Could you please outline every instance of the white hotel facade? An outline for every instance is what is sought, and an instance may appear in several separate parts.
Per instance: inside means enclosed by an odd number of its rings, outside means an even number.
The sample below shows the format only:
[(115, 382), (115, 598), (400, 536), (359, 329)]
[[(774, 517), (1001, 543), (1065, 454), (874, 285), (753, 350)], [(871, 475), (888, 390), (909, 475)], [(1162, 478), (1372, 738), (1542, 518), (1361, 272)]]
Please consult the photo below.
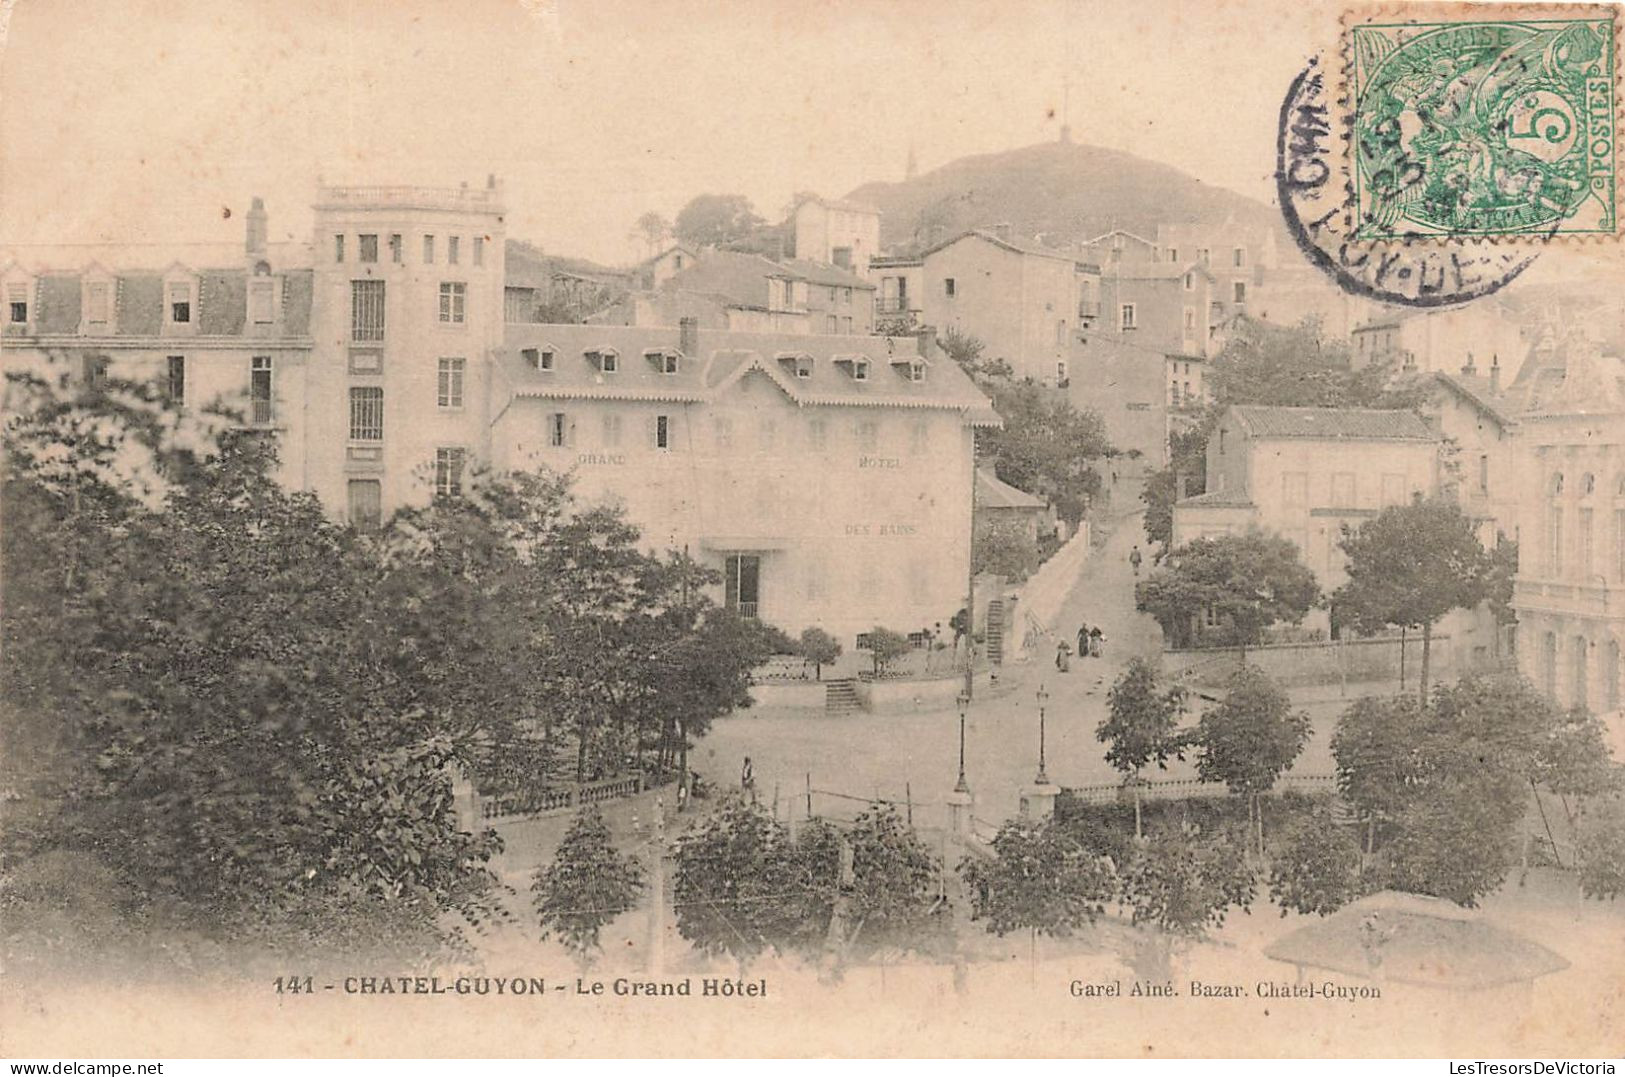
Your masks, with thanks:
[(700, 329), (505, 323), (503, 193), (494, 180), (480, 188), (347, 187), (320, 190), (309, 248), (269, 251), (263, 208), (250, 211), (246, 248), (206, 265), (174, 264), (163, 270), (34, 263), (2, 255), (5, 364), (42, 360), (75, 377), (155, 378), (185, 408), (224, 402), (278, 437), (283, 483), (316, 494), (335, 516), (369, 528), (402, 506), (461, 491), (473, 468), (570, 470), (582, 501), (619, 503), (652, 549), (685, 549), (728, 579), (716, 598), (793, 633), (819, 625), (850, 646), (876, 624), (906, 632), (945, 621), (964, 604), (970, 540), (974, 428), (998, 421), (980, 390), (926, 339), (730, 332)]

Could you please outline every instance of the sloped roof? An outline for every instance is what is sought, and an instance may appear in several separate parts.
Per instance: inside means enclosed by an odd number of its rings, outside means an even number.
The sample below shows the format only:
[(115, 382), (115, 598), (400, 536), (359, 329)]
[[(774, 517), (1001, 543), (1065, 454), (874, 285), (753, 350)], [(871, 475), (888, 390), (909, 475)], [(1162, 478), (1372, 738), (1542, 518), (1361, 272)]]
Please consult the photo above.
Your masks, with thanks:
[(797, 204), (797, 211), (804, 205), (811, 203), (831, 209), (881, 216), (881, 212), (878, 208), (862, 203), (840, 199), (830, 199), (819, 197), (810, 197)]
[(997, 509), (1017, 509), (1040, 510), (1047, 508), (1047, 502), (1000, 480), (991, 470), (978, 468), (976, 472), (976, 486), (975, 495), (978, 508)]
[(874, 284), (841, 267), (802, 259), (785, 259), (777, 264), (796, 277), (818, 285), (844, 287), (856, 289), (874, 290)]
[(708, 252), (667, 280), (664, 287), (707, 293), (723, 297), (731, 304), (766, 308), (769, 298), (768, 280), (772, 278), (796, 278), (797, 274), (780, 266), (761, 255), (718, 250)]
[(1063, 252), (1005, 239), (994, 233), (983, 230), (972, 229), (961, 233), (926, 249), (920, 256), (921, 260), (969, 238), (978, 238), (1008, 251), (1023, 255), (1041, 257), (1073, 263), (1077, 262), (1077, 257)]
[[(761, 370), (798, 404), (951, 409), (965, 414), (969, 422), (984, 423), (991, 403), (955, 363), (930, 363), (926, 379), (917, 383), (908, 377), (907, 365), (890, 361), (915, 356), (914, 339), (834, 335), (751, 333), (699, 329), (694, 355), (684, 355), (675, 374), (664, 374), (644, 356), (651, 351), (669, 352), (679, 350), (680, 328), (515, 323), (507, 325), (497, 364), (513, 394), (519, 397), (692, 401), (706, 401), (752, 370)], [(523, 360), (522, 349), (546, 347), (555, 351), (555, 369), (543, 373)], [(585, 356), (588, 351), (613, 348), (619, 355), (618, 371), (605, 375)], [(868, 379), (857, 382), (837, 357), (866, 356), (871, 363)], [(809, 378), (796, 377), (792, 360), (803, 355), (814, 359)]]
[(1385, 980), (1435, 988), (1473, 990), (1529, 981), (1568, 968), (1568, 960), (1518, 933), (1490, 922), (1443, 899), (1386, 891), (1357, 900), (1319, 921), (1310, 923), (1269, 944), (1263, 952), (1270, 958), (1299, 966), (1370, 977), (1380, 971)]
[(1436, 441), (1437, 437), (1420, 416), (1410, 411), (1394, 410), (1234, 405), (1228, 410), (1253, 437), (1274, 438), (1392, 440)]
[(1478, 375), (1454, 374), (1440, 371), (1424, 375), (1424, 379), (1441, 385), (1469, 403), (1503, 427), (1513, 424), (1516, 406), (1513, 400), (1500, 390), (1492, 387), (1489, 379)]

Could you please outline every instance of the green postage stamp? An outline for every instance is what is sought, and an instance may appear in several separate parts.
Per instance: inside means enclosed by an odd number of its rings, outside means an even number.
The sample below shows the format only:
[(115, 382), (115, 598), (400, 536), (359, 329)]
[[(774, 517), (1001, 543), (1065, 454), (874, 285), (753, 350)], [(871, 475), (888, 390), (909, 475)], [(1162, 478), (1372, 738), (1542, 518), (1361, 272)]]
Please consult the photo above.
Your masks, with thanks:
[(1352, 173), (1358, 212), (1355, 239), (1386, 240), (1462, 237), (1545, 239), (1572, 236), (1615, 237), (1619, 232), (1617, 186), (1618, 9), (1607, 5), (1538, 7), (1478, 4), (1409, 4), (1346, 20), (1344, 32)]

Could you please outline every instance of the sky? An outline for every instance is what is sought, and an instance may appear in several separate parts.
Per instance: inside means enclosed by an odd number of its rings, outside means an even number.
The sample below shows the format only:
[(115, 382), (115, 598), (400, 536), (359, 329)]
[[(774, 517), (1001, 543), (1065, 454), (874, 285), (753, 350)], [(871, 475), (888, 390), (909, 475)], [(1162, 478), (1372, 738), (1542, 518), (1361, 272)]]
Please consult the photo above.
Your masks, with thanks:
[(837, 197), (868, 181), (901, 179), (911, 147), (923, 172), (957, 158), (1055, 139), (1064, 116), (1078, 141), (1128, 151), (1267, 201), (1277, 112), (1289, 80), (1337, 25), (1336, 5), (1275, 5), (1265, 24), (1262, 4), (1118, 0), (458, 0), (15, 0), (0, 57), (0, 242), (7, 244), (237, 242), (250, 196), (266, 197), (274, 238), (305, 238), (317, 181), (449, 185), (499, 174), (507, 190), (509, 237), (531, 239), (551, 251), (619, 262), (639, 256), (631, 222), (651, 208), (670, 218), (695, 193), (744, 192), (771, 219), (799, 189)]

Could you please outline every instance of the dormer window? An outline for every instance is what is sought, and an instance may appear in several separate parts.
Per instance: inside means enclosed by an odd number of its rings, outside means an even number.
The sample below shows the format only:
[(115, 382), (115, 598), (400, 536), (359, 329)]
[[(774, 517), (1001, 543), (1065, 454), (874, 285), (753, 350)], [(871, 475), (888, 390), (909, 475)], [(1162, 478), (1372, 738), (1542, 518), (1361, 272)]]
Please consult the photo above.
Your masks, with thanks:
[(192, 319), (192, 285), (190, 281), (170, 281), (166, 287), (166, 308), (168, 321), (172, 324), (189, 324)]
[(86, 281), (84, 287), (84, 321), (87, 327), (104, 329), (111, 320), (112, 298), (112, 281), (98, 279)]
[(908, 377), (911, 382), (919, 383), (925, 381), (926, 371), (925, 365), (922, 361), (916, 360), (908, 363)]
[(20, 325), (28, 324), (29, 318), (29, 283), (25, 281), (6, 283), (5, 290), (5, 298), (7, 306), (7, 319), (9, 324)]
[(680, 369), (681, 353), (674, 351), (652, 349), (645, 352), (645, 356), (653, 365), (658, 372), (664, 375), (676, 375)]
[(601, 373), (608, 374), (618, 372), (618, 353), (612, 349), (600, 349), (586, 352), (587, 359), (595, 365)]
[(855, 381), (863, 382), (868, 380), (869, 374), (869, 361), (866, 359), (858, 359), (853, 362), (852, 367), (852, 376)]
[(522, 357), (527, 366), (541, 372), (552, 372), (555, 368), (556, 349), (551, 345), (545, 345), (539, 348), (535, 347), (525, 348), (521, 350)]
[(810, 356), (799, 356), (795, 362), (795, 371), (797, 379), (812, 379), (814, 372), (814, 358)]

